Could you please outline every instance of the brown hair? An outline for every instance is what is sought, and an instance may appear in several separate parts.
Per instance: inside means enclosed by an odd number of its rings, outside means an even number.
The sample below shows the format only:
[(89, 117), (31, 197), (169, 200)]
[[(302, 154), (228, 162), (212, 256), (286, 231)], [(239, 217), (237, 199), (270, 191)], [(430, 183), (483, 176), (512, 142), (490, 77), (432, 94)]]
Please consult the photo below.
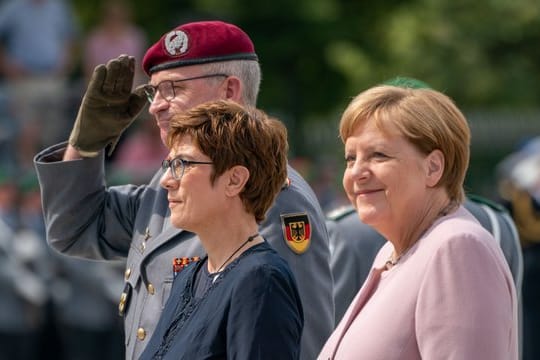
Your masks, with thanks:
[(254, 215), (257, 222), (262, 222), (265, 218), (266, 213), (286, 181), (287, 175), (287, 156), (288, 148), (286, 127), (278, 120), (268, 117), (263, 111), (250, 107), (244, 107), (232, 101), (221, 100), (206, 103), (196, 106), (186, 113), (175, 115), (171, 120), (167, 143), (171, 149), (182, 136), (189, 135), (202, 152), (210, 158), (213, 164), (211, 179), (212, 185), (218, 176), (234, 166), (239, 165), (246, 167), (249, 171), (249, 178), (240, 196), (246, 210)]
[(357, 95), (347, 107), (342, 116), (339, 129), (341, 138), (344, 143), (357, 127), (369, 121), (373, 121), (380, 130), (387, 131), (390, 125), (398, 129), (399, 133), (422, 153), (427, 155), (436, 149), (441, 150), (445, 158), (445, 168), (438, 185), (446, 189), (451, 200), (462, 203), (465, 196), (463, 186), (466, 173), (469, 164), (470, 150), (470, 130), (466, 119), (450, 98), (436, 90), (421, 88), (417, 89), (383, 85), (371, 88)]

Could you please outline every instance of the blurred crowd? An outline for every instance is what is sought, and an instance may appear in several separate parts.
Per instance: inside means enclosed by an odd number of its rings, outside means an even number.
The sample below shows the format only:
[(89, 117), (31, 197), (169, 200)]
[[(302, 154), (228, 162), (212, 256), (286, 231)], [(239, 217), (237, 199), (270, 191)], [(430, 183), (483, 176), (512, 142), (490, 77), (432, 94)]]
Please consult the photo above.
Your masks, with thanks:
[[(95, 66), (122, 53), (134, 55), (139, 61), (147, 46), (146, 34), (132, 22), (130, 2), (121, 0), (103, 1), (101, 21), (88, 31), (83, 32), (69, 1), (55, 0), (0, 1), (0, 287), (0, 359), (121, 359), (124, 351), (122, 318), (118, 314), (118, 302), (123, 286), (124, 262), (105, 263), (65, 257), (49, 249), (46, 243), (39, 187), (32, 161), (37, 152), (45, 147), (67, 139), (87, 81)], [(108, 159), (108, 165), (116, 169), (110, 181), (143, 182), (164, 157), (165, 151), (155, 131), (153, 123), (142, 118), (135, 124), (114, 156)], [(135, 82), (146, 82), (143, 72), (138, 72)]]
[[(67, 139), (88, 79), (95, 66), (123, 53), (133, 55), (139, 62), (148, 44), (144, 31), (133, 23), (128, 1), (114, 0), (103, 2), (101, 21), (88, 31), (83, 32), (68, 1), (54, 0), (0, 1), (0, 287), (0, 359), (119, 359), (123, 357), (122, 319), (118, 314), (117, 306), (123, 283), (124, 263), (102, 263), (79, 259), (71, 259), (53, 252), (46, 245), (39, 187), (32, 163), (34, 155), (45, 147)], [(534, 336), (540, 323), (540, 290), (537, 279), (540, 275), (540, 138), (535, 138), (502, 161), (497, 169), (497, 180), (500, 185), (500, 199), (511, 211), (521, 236), (524, 260), (523, 298), (524, 324), (524, 359), (537, 357)], [(144, 113), (125, 133), (112, 156), (107, 159), (111, 183), (145, 183), (167, 153), (160, 140), (155, 124)], [(309, 179), (325, 212), (347, 203), (335, 179), (341, 179), (342, 166), (331, 161), (314, 164), (304, 159), (294, 159), (293, 165)], [(145, 74), (137, 73), (135, 84), (146, 83)]]

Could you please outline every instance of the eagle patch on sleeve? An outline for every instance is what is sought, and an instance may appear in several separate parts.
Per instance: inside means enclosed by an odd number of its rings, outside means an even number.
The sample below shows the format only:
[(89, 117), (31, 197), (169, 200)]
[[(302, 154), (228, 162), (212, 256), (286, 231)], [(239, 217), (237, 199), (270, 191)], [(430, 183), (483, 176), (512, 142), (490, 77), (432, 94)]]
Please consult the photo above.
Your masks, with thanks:
[(308, 215), (307, 213), (295, 213), (291, 214), (281, 214), (282, 230), (283, 228), (284, 239), (289, 248), (294, 252), (298, 254), (301, 254), (307, 251), (311, 242), (311, 227)]

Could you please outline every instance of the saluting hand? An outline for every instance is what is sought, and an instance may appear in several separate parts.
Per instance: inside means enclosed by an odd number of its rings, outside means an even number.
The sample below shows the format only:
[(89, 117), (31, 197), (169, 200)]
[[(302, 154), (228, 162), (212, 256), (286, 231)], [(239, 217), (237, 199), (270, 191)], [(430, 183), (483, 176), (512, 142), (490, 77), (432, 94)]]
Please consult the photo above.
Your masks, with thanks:
[(144, 92), (144, 85), (138, 87), (132, 92), (134, 73), (135, 60), (132, 56), (123, 55), (111, 60), (105, 65), (100, 65), (95, 68), (84, 96), (73, 128), (69, 140), (69, 144), (76, 148), (83, 157), (95, 157), (103, 149), (110, 144), (109, 156), (112, 152), (121, 134), (133, 121), (142, 110), (147, 102)]

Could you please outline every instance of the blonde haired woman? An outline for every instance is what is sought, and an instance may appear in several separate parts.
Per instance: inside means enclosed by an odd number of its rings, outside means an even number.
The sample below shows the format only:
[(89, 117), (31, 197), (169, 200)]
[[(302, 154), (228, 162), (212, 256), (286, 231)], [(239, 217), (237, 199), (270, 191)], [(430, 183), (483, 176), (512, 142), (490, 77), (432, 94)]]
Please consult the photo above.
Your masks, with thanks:
[(452, 101), (442, 93), (429, 89), (416, 89), (391, 86), (377, 86), (359, 94), (348, 106), (341, 119), (340, 134), (345, 146), (346, 167), (343, 178), (344, 189), (362, 221), (376, 229), (388, 240), (376, 257), (368, 277), (320, 354), (318, 359), (400, 359), (488, 359), (512, 360), (518, 358), (516, 293), (510, 271), (501, 251), (494, 239), (463, 206), (464, 194), (463, 185), (469, 161), (470, 132), (466, 119)]

